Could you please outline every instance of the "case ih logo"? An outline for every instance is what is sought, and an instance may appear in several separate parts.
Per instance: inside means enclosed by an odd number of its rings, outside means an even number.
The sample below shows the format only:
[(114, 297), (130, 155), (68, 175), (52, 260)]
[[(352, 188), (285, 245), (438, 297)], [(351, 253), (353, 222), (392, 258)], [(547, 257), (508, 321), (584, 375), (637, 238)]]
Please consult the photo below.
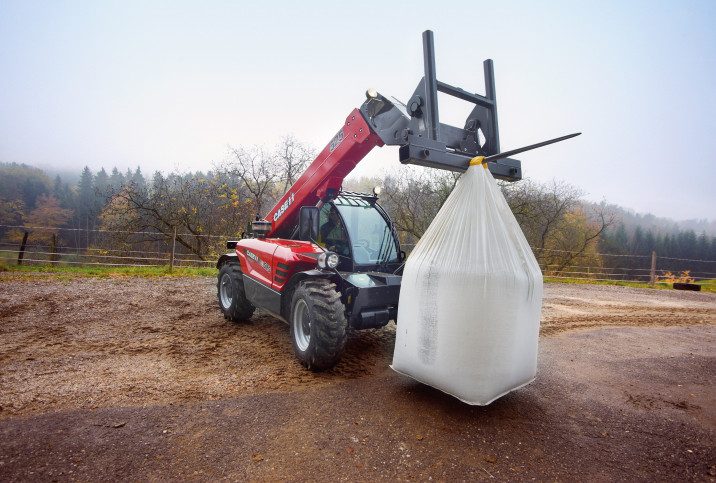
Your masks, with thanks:
[(271, 267), (266, 262), (262, 260), (254, 253), (246, 249), (244, 250), (247, 256), (248, 257), (258, 263), (264, 269), (268, 272), (271, 273)]
[(275, 222), (282, 216), (289, 206), (293, 203), (295, 196), (293, 192), (292, 192), (286, 201), (285, 201), (274, 215), (273, 218), (274, 222)]
[(330, 152), (333, 152), (336, 148), (341, 143), (344, 138), (344, 136), (343, 129), (341, 129), (337, 135), (331, 140), (329, 147), (330, 148)]

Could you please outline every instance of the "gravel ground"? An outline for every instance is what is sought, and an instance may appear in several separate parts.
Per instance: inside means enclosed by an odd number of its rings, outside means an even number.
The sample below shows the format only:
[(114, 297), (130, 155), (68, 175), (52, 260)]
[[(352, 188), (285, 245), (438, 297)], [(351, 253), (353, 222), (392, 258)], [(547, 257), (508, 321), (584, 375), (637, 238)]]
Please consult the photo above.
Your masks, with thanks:
[(566, 480), (714, 480), (716, 476), (716, 294), (584, 285), (546, 284), (543, 308), (538, 380), (484, 408), (471, 407), (389, 370), (396, 326), (351, 334), (344, 359), (332, 370), (317, 374), (303, 369), (292, 354), (287, 325), (259, 311), (248, 323), (236, 324), (223, 320), (216, 301), (214, 278), (90, 278), (56, 275), (1, 273), (0, 289), (0, 480), (254, 480), (476, 480), (528, 478)]

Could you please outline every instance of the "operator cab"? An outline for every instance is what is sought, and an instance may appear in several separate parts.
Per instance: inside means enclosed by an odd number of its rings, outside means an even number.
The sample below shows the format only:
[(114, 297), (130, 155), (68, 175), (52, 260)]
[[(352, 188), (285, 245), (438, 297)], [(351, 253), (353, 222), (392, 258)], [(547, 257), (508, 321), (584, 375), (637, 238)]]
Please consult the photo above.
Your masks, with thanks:
[(340, 259), (337, 269), (341, 271), (354, 272), (362, 272), (375, 271), (392, 273), (400, 266), (402, 257), (397, 236), (388, 216), (378, 203), (375, 196), (346, 192), (342, 192), (336, 199), (321, 206), (319, 213), (319, 237), (317, 241), (325, 248), (338, 254)]

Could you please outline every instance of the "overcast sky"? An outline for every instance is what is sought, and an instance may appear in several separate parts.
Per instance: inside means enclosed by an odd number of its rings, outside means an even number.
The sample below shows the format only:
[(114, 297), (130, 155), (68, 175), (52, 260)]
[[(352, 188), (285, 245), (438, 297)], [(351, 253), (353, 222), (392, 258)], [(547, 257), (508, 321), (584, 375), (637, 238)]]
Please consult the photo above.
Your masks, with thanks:
[[(582, 188), (590, 200), (611, 202), (641, 212), (679, 219), (716, 219), (716, 1), (449, 1), (252, 1), (64, 1), (0, 0), (0, 161), (69, 168), (141, 168), (146, 176), (157, 170), (206, 170), (227, 156), (227, 146), (275, 145), (287, 133), (320, 151), (334, 136), (351, 110), (361, 104), (369, 87), (407, 102), (422, 75), (422, 31), (434, 30), (438, 80), (484, 95), (482, 60), (494, 59), (501, 145), (504, 151), (579, 130), (581, 137), (520, 155), (525, 175), (541, 182), (556, 178)], [(357, 175), (378, 175), (399, 165), (397, 147), (378, 148), (355, 170)], [(461, 125), (470, 109), (439, 97), (441, 121)]]

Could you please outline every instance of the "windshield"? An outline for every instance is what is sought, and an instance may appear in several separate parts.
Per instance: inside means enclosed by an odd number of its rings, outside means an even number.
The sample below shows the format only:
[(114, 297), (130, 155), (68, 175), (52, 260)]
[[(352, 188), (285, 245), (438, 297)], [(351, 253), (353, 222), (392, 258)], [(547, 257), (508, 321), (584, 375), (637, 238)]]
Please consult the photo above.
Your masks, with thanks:
[[(333, 203), (338, 210), (349, 235), (354, 261), (358, 264), (372, 264), (398, 262), (398, 250), (390, 227), (385, 219), (376, 208), (370, 205), (365, 199), (359, 198), (338, 197)], [(321, 212), (321, 223), (330, 216), (330, 205), (323, 205)]]

